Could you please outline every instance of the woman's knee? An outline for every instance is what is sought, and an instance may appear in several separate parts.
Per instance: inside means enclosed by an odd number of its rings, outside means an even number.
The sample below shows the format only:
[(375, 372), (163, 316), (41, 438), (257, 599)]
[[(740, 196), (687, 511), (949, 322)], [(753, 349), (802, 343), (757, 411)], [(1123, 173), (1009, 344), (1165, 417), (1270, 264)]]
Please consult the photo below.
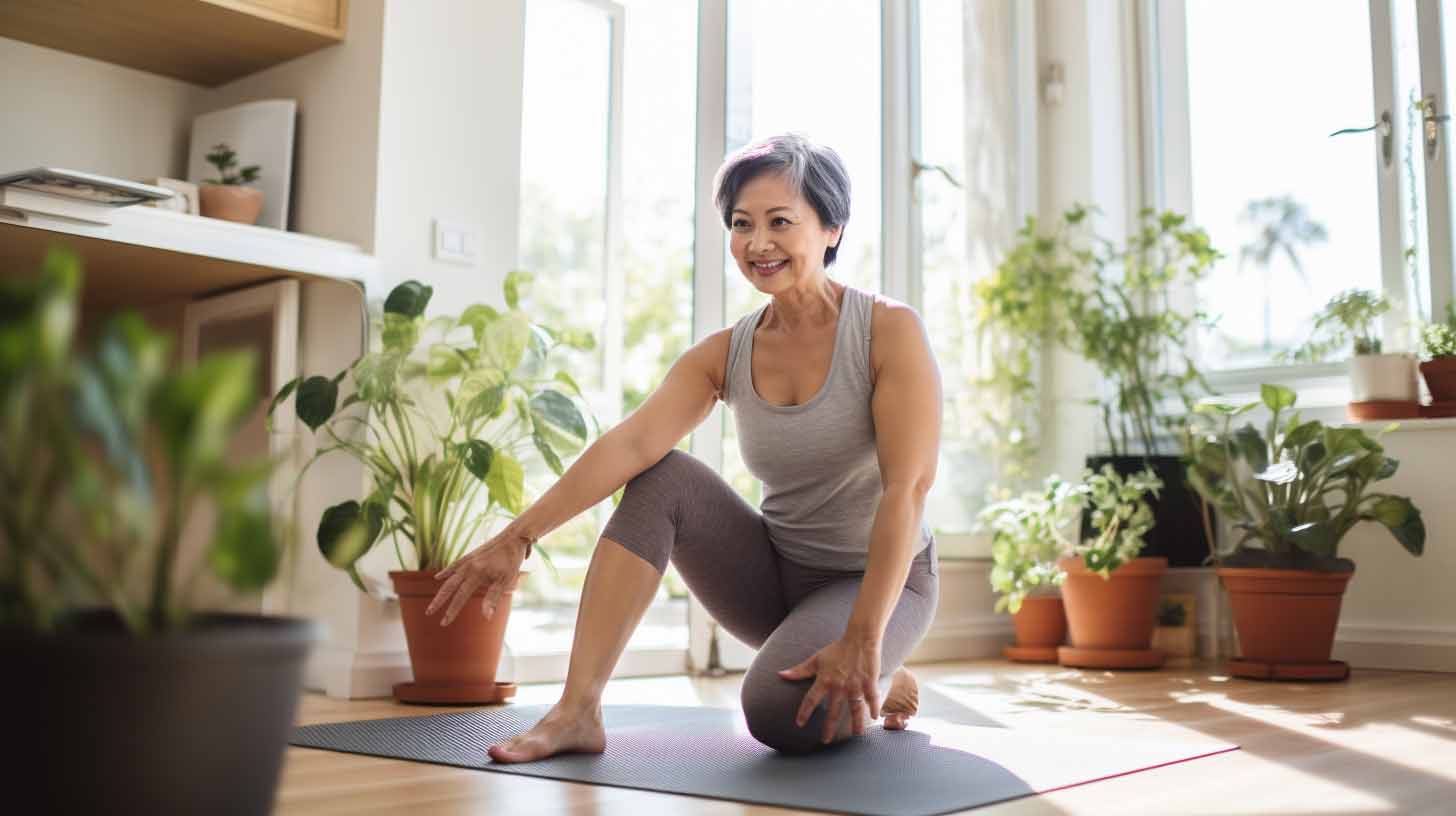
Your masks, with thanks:
[(795, 720), (799, 707), (812, 684), (807, 681), (786, 681), (772, 672), (750, 669), (744, 680), (741, 692), (741, 700), (746, 722), (751, 735), (764, 745), (785, 753), (805, 753), (822, 748), (823, 706), (819, 707), (802, 728), (796, 725)]
[(694, 464), (702, 464), (675, 448), (656, 463), (629, 480), (625, 487), (623, 496), (602, 534), (606, 538), (615, 541), (650, 563), (660, 572), (664, 572), (669, 561), (684, 492), (688, 488), (689, 472)]

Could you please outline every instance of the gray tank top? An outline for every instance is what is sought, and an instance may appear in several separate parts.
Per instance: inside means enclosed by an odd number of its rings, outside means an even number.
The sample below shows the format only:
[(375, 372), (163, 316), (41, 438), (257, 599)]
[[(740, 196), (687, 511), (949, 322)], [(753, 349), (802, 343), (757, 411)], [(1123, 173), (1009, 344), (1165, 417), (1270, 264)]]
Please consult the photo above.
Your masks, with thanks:
[[(874, 518), (883, 490), (878, 462), (871, 402), (873, 391), (870, 361), (871, 331), (874, 295), (846, 286), (841, 305), (829, 374), (819, 392), (801, 405), (777, 406), (762, 399), (753, 386), (751, 368), (753, 335), (769, 304), (740, 319), (733, 328), (722, 397), (734, 413), (741, 455), (750, 472), (763, 483), (762, 511), (772, 543), (781, 555), (804, 566), (840, 570), (863, 570), (866, 564)], [(931, 532), (922, 519), (921, 537), (915, 548), (917, 553), (930, 543)]]

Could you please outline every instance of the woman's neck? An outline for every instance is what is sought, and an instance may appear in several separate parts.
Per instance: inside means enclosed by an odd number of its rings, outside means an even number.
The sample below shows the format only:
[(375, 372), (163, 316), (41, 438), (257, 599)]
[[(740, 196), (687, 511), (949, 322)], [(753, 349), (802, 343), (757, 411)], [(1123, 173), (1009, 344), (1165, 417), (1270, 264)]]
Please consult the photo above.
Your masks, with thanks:
[(762, 327), (793, 332), (805, 329), (813, 329), (837, 323), (841, 298), (845, 287), (821, 275), (817, 279), (774, 295)]

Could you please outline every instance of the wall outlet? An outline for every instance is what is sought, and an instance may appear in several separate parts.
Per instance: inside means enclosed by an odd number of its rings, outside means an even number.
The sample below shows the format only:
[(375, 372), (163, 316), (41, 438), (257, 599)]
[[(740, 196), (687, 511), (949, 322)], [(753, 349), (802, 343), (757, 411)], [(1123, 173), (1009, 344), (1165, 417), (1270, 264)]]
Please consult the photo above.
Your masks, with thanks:
[(479, 231), (465, 223), (435, 219), (433, 223), (433, 257), (437, 260), (469, 266), (474, 266), (478, 258), (480, 239)]

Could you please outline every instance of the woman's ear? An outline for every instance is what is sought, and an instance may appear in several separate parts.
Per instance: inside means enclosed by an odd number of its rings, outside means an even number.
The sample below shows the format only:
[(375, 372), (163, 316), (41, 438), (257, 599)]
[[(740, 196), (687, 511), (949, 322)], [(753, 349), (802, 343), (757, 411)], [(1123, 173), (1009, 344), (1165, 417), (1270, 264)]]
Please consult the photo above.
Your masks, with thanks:
[(832, 248), (837, 248), (841, 239), (843, 226), (833, 228), (830, 232), (829, 240), (827, 245)]

